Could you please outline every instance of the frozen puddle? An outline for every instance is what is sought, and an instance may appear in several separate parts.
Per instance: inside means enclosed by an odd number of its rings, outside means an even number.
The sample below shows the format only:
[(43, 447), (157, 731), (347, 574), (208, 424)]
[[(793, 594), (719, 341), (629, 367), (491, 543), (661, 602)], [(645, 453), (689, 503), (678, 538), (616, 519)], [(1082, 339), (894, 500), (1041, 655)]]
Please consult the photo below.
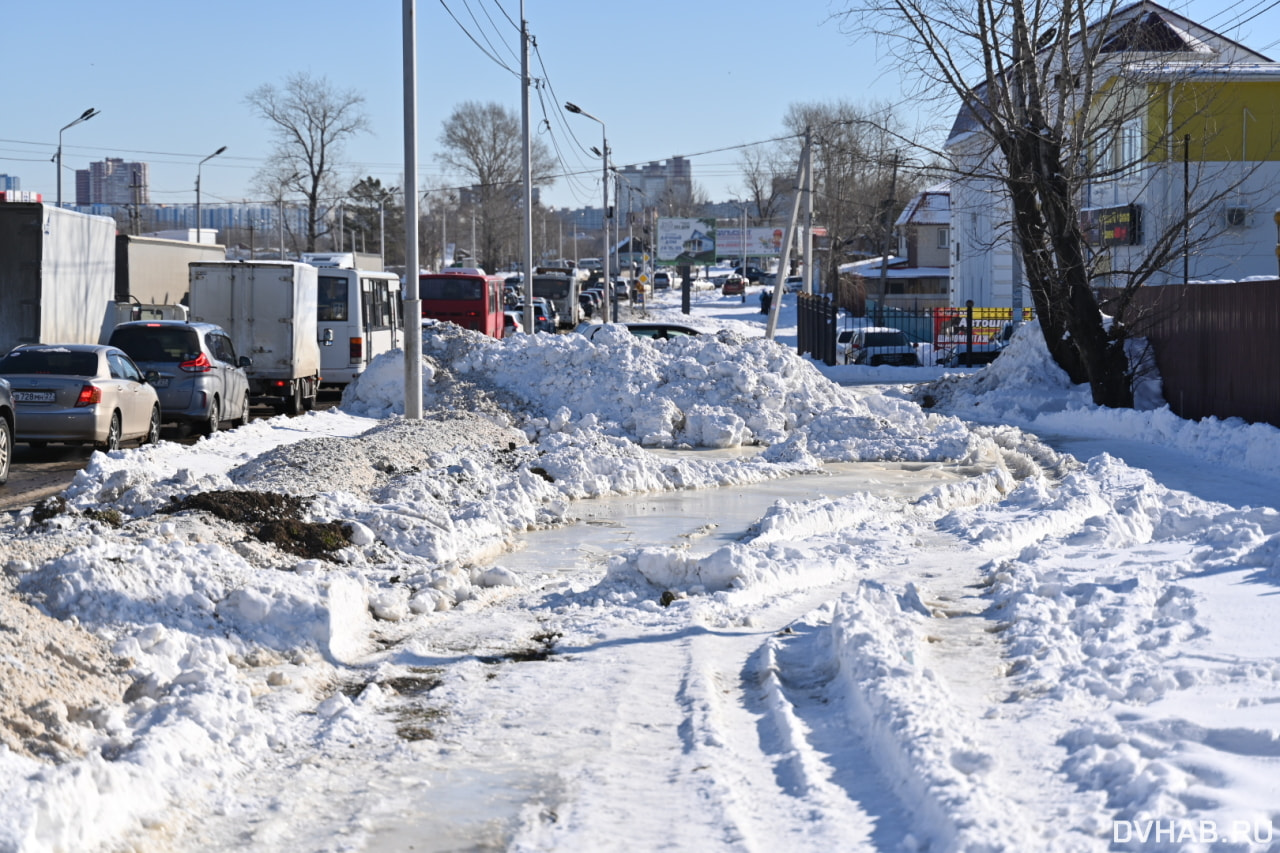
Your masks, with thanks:
[[(589, 836), (596, 821), (618, 820), (617, 810), (630, 808), (623, 797), (611, 798), (610, 764), (620, 750), (640, 749), (627, 765), (635, 775), (653, 758), (655, 779), (667, 771), (667, 756), (690, 751), (687, 713), (680, 695), (667, 696), (668, 684), (682, 668), (702, 660), (684, 679), (683, 692), (701, 679), (720, 684), (710, 722), (726, 714), (751, 731), (758, 711), (743, 711), (742, 663), (769, 633), (736, 628), (686, 640), (637, 634), (614, 649), (588, 644), (569, 658), (609, 657), (614, 668), (608, 679), (619, 694), (608, 711), (586, 699), (588, 687), (563, 683), (574, 665), (565, 662), (511, 665), (467, 701), (472, 713), (494, 700), (467, 735), (464, 761), (454, 751), (426, 749), (421, 764), (396, 767), (404, 796), (371, 821), (368, 849), (431, 851), (508, 849), (513, 839), (547, 834), (547, 848), (565, 815), (557, 815), (565, 784), (578, 791), (574, 831)], [(520, 550), (497, 556), (492, 562), (526, 576), (540, 576), (549, 581), (542, 589), (591, 581), (612, 554), (643, 546), (685, 547), (701, 555), (749, 535), (750, 529), (777, 500), (799, 501), (863, 492), (906, 502), (940, 485), (974, 476), (977, 469), (937, 463), (850, 463), (828, 466), (825, 474), (793, 477), (752, 485), (582, 501), (573, 507), (581, 521), (566, 527), (524, 534)], [(696, 675), (713, 659), (689, 650), (686, 645), (734, 648), (718, 675)], [(725, 799), (729, 802), (769, 787), (767, 769), (763, 781), (746, 774)], [(539, 696), (537, 706), (513, 712), (500, 697), (509, 690)], [(663, 810), (658, 802), (637, 809), (635, 820)], [(687, 828), (689, 844), (708, 838), (695, 825)], [(690, 756), (689, 773), (700, 777), (708, 772)], [(490, 629), (501, 632), (509, 624), (496, 614)], [(701, 822), (696, 813), (684, 816), (692, 825)], [(561, 776), (571, 764), (579, 775)], [(596, 718), (583, 724), (582, 713)], [(655, 782), (650, 791), (666, 791)], [(689, 793), (675, 784), (671, 791)]]
[(688, 547), (693, 554), (704, 555), (728, 543), (740, 540), (777, 500), (801, 501), (866, 491), (881, 497), (911, 500), (943, 483), (956, 482), (974, 476), (977, 469), (942, 463), (840, 463), (826, 466), (826, 474), (791, 477), (749, 485), (585, 500), (572, 507), (581, 520), (577, 524), (551, 530), (530, 532), (522, 540), (522, 549), (497, 556), (491, 562), (516, 571), (578, 571), (595, 568), (615, 552), (629, 548), (659, 546)]

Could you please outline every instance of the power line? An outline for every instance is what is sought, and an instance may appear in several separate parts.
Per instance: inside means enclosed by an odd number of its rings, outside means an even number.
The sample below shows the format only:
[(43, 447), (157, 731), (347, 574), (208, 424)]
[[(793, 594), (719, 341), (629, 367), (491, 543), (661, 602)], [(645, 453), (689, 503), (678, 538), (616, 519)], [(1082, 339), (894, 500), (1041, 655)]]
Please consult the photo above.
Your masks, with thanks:
[(547, 81), (549, 90), (557, 106), (554, 111), (559, 118), (562, 125), (567, 131), (572, 139), (585, 154), (589, 149), (576, 136), (571, 125), (564, 119), (563, 114), (559, 105), (563, 103), (558, 96), (550, 82), (550, 75), (546, 68), (545, 63), (535, 40), (533, 44), (535, 55), (543, 72), (543, 76)]
[[(462, 0), (464, 6), (467, 10), (472, 20), (476, 25), (485, 41), (496, 54), (496, 48), (494, 48), (493, 43), (484, 32), (484, 27), (476, 17), (475, 13), (468, 0)], [(493, 28), (498, 39), (515, 60), (518, 65), (521, 62), (519, 56), (515, 51), (497, 32), (497, 28), (488, 12), (485, 10), (481, 1), (481, 7), (492, 28)]]
[(520, 77), (520, 73), (510, 67), (502, 60), (485, 48), (466, 28), (449, 7), (445, 0), (439, 0), (442, 6), (457, 25), (472, 43), (487, 57), (500, 67), (518, 78)]
[(494, 3), (506, 18), (517, 31), (521, 29), (520, 25), (507, 13), (499, 0), (494, 0)]
[(588, 189), (584, 186), (575, 185), (576, 175), (568, 170), (571, 168), (566, 159), (550, 123), (547, 113), (547, 107), (542, 95), (542, 86), (535, 87), (538, 97), (539, 105), (543, 114), (543, 123), (546, 127), (548, 135), (556, 152), (557, 159), (565, 170), (565, 177), (569, 181), (571, 194), (577, 199), (580, 192), (585, 195)]

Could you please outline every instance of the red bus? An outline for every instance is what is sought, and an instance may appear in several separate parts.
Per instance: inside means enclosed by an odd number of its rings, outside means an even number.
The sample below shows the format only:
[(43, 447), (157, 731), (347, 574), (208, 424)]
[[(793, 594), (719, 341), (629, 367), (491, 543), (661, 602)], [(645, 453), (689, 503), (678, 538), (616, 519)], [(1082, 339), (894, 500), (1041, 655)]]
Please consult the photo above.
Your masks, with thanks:
[(505, 280), (503, 276), (489, 275), (477, 268), (455, 268), (436, 273), (419, 275), (419, 293), (422, 304), (422, 317), (445, 321), (498, 338), (503, 337), (504, 321), (503, 287)]

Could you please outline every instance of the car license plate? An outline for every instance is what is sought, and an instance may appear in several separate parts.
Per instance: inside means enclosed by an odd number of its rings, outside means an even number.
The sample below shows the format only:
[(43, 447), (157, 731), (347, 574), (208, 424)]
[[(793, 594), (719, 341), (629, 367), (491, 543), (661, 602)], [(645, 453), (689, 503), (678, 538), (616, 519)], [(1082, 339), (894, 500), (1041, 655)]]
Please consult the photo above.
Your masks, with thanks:
[(51, 391), (14, 391), (12, 395), (15, 402), (53, 402), (55, 399), (55, 394)]

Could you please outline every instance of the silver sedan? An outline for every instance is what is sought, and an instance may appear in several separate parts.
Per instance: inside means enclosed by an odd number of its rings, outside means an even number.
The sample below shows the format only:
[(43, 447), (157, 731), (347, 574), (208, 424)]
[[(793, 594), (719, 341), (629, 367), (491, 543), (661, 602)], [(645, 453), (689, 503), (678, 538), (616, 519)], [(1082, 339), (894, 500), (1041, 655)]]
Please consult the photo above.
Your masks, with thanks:
[(117, 450), (122, 442), (137, 439), (144, 443), (155, 443), (159, 439), (161, 419), (157, 393), (133, 361), (121, 350), (111, 346), (66, 344), (38, 344), (15, 347), (0, 362), (0, 376), (9, 381), (17, 417), (14, 440), (38, 449), (49, 442), (92, 444), (103, 450)]

